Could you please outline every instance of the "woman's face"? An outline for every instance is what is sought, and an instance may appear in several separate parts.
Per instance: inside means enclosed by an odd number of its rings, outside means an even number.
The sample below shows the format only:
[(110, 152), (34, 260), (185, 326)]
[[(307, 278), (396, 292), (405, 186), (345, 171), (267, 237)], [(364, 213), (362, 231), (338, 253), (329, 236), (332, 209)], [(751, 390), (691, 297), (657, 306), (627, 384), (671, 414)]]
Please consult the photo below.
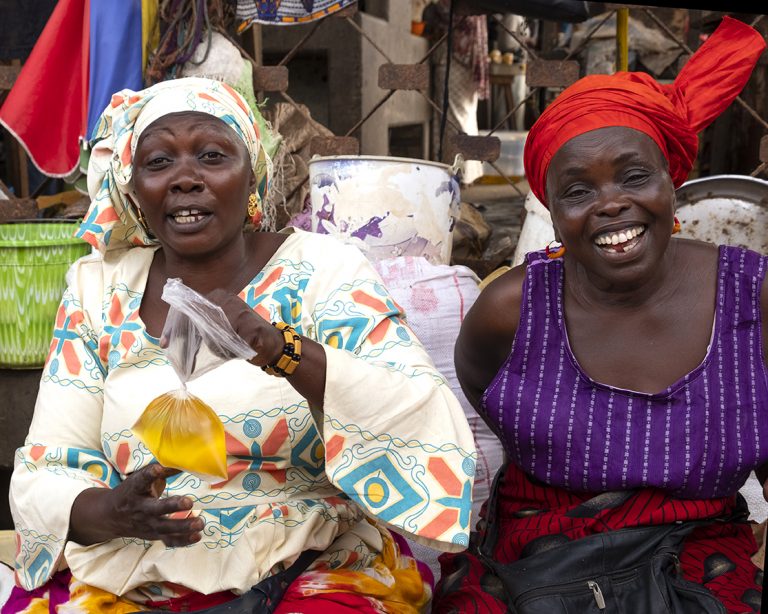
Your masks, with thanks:
[(186, 112), (166, 115), (151, 124), (141, 135), (134, 157), (134, 186), (138, 202), (151, 230), (165, 249), (184, 257), (196, 257), (213, 254), (229, 245), (241, 235), (249, 194), (255, 190), (255, 180), (245, 145), (232, 129), (216, 117), (198, 112)]
[(645, 134), (628, 128), (612, 127), (592, 131), (573, 138), (560, 148), (553, 158), (547, 174), (547, 195), (556, 235), (565, 246), (568, 253), (590, 272), (614, 283), (630, 283), (653, 271), (663, 256), (669, 242), (674, 221), (675, 196), (673, 183), (667, 170), (667, 163), (655, 142)]

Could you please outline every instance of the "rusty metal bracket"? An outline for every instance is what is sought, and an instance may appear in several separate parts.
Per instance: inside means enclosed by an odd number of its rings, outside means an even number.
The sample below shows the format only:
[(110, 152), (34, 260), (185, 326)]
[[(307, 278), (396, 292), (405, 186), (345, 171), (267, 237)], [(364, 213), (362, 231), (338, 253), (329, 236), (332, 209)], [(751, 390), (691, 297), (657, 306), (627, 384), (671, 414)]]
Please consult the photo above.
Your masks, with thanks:
[(526, 82), (529, 87), (566, 87), (578, 80), (580, 68), (579, 63), (575, 61), (545, 60), (538, 60), (528, 61), (526, 68)]
[(0, 66), (0, 91), (9, 91), (13, 86), (21, 71), (21, 66)]
[(255, 91), (282, 92), (288, 91), (289, 83), (289, 72), (287, 66), (253, 66), (253, 83)]
[(448, 141), (448, 149), (449, 155), (452, 159), (456, 154), (461, 154), (465, 159), (483, 161), (493, 162), (498, 159), (500, 154), (501, 142), (499, 138), (491, 136), (471, 136), (463, 133), (459, 133), (451, 136)]
[(429, 66), (423, 63), (417, 64), (390, 64), (380, 64), (378, 76), (378, 84), (380, 88), (387, 90), (429, 90), (430, 74)]
[(330, 15), (330, 17), (345, 18), (350, 18), (355, 16), (358, 12), (358, 3), (354, 3), (349, 6), (335, 12)]
[(315, 155), (326, 156), (349, 155), (359, 155), (360, 147), (358, 139), (349, 136), (341, 137), (331, 136), (333, 137), (321, 137), (317, 136), (310, 139), (310, 157)]

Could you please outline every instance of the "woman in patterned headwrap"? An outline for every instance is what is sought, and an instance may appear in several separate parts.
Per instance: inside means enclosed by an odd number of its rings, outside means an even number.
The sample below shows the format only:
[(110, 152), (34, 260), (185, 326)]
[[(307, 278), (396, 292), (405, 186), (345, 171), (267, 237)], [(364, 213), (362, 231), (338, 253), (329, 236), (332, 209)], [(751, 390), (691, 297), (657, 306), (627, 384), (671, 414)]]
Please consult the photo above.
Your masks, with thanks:
[[(711, 611), (751, 612), (760, 606), (760, 578), (750, 558), (757, 549), (750, 525), (739, 519), (737, 492), (754, 468), (764, 481), (768, 462), (768, 323), (768, 291), (763, 284), (768, 258), (747, 250), (675, 238), (675, 190), (687, 177), (697, 153), (697, 134), (730, 104), (744, 86), (766, 44), (760, 35), (742, 22), (728, 18), (693, 56), (672, 85), (661, 85), (641, 72), (588, 76), (565, 90), (545, 111), (529, 133), (525, 151), (526, 176), (535, 195), (549, 208), (559, 246), (528, 255), (525, 263), (490, 283), (466, 317), (456, 347), (457, 374), (468, 397), (502, 439), (509, 463), (496, 492), (493, 557), (497, 563), (535, 566), (538, 553), (578, 551), (579, 540), (620, 529), (682, 523), (681, 531), (691, 528), (679, 554), (678, 586), (697, 584)], [(497, 575), (471, 553), (442, 556), (443, 572), (435, 612), (506, 612), (510, 596)], [(577, 582), (593, 612), (606, 607), (611, 584)], [(649, 593), (634, 595), (635, 608), (620, 611), (646, 612)], [(579, 567), (594, 570), (595, 561), (584, 559)]]
[[(256, 225), (271, 173), (254, 116), (241, 97), (226, 85), (206, 79), (191, 78), (165, 82), (139, 92), (116, 93), (97, 130), (88, 174), (92, 205), (78, 233), (99, 251), (73, 265), (62, 301), (29, 435), (18, 452), (10, 500), (17, 531), (16, 588), (3, 611), (133, 611), (157, 608), (188, 611), (224, 603), (260, 584), (278, 612), (418, 612), (430, 599), (431, 587), (402, 540), (387, 527), (451, 552), (467, 544), (475, 450), (462, 409), (412, 333), (375, 272), (357, 250), (320, 235), (244, 231), (246, 216)], [(225, 428), (228, 478), (214, 483), (162, 467), (130, 429), (150, 401), (179, 385), (159, 340), (169, 306), (160, 299), (165, 280), (175, 277), (221, 306), (237, 333), (258, 353), (254, 360), (232, 360), (190, 382), (189, 390), (215, 409)], [(280, 604), (281, 583), (263, 583), (285, 569), (292, 581)], [(301, 338), (301, 352), (275, 324), (288, 325), (288, 334)]]

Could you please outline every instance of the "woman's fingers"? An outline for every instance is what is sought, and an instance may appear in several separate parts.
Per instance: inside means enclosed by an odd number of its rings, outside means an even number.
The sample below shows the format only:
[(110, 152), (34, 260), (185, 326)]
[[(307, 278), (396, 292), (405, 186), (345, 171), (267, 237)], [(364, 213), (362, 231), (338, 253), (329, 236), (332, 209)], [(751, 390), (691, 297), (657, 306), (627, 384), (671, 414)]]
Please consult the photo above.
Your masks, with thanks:
[(142, 503), (142, 512), (149, 516), (156, 516), (158, 517), (179, 512), (184, 512), (192, 509), (192, 500), (187, 497), (172, 496), (174, 497), (154, 499), (145, 499)]
[(193, 519), (198, 521), (198, 524), (191, 524), (191, 521), (179, 519), (157, 519), (152, 522), (148, 522), (143, 532), (136, 537), (150, 541), (161, 541), (167, 546), (186, 546), (200, 541), (203, 524), (200, 519)]
[(125, 529), (124, 535), (137, 537), (148, 540), (161, 540), (168, 546), (185, 546), (200, 540), (199, 534), (204, 525), (202, 519), (190, 515), (193, 505), (192, 499), (184, 496), (161, 497), (166, 485), (166, 479), (180, 471), (156, 464), (152, 464), (133, 473), (114, 491), (118, 498), (114, 509)]
[(151, 464), (131, 474), (122, 484), (131, 494), (158, 497), (161, 495), (165, 487), (166, 478), (180, 472), (178, 470), (164, 467), (158, 464)]
[(199, 517), (192, 515), (192, 501), (187, 497), (170, 497), (166, 499), (151, 500), (146, 498), (140, 502), (135, 512), (134, 526), (140, 527), (138, 537), (149, 540), (161, 540), (167, 545), (188, 545), (199, 540), (199, 535), (204, 527), (204, 521)]
[(158, 518), (153, 521), (151, 531), (160, 539), (176, 535), (179, 536), (191, 536), (194, 534), (198, 534), (204, 529), (204, 523), (202, 519), (198, 517), (182, 519), (178, 519), (163, 517), (165, 518)]

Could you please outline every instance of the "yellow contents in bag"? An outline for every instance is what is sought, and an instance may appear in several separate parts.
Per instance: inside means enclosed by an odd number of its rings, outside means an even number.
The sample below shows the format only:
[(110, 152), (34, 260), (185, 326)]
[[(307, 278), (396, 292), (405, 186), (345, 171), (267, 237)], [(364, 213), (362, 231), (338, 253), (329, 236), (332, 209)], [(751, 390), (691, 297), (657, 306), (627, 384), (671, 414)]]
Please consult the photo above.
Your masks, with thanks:
[(163, 394), (151, 401), (132, 428), (135, 433), (163, 466), (179, 469), (203, 476), (217, 477), (223, 479), (227, 478), (226, 452), (224, 426), (212, 408), (199, 398), (191, 394), (184, 388)]

